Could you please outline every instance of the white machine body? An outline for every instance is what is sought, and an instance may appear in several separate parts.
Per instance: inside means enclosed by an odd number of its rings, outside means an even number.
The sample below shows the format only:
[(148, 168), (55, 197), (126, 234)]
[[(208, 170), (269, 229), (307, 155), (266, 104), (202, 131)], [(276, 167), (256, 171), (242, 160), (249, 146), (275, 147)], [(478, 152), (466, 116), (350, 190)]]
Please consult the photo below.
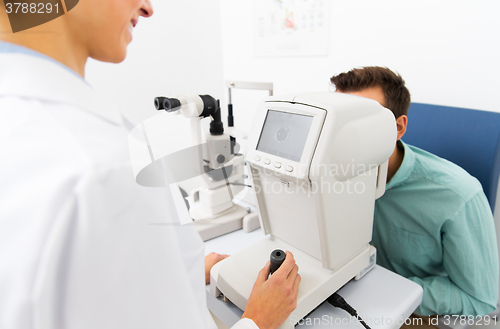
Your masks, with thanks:
[[(311, 93), (269, 98), (262, 102), (257, 111), (248, 141), (246, 160), (250, 166), (263, 230), (267, 236), (261, 241), (214, 266), (211, 273), (211, 291), (216, 296), (223, 295), (243, 310), (258, 274), (269, 258), (270, 253), (275, 249), (289, 250), (293, 253), (302, 278), (296, 310), (292, 314), (294, 319), (300, 320), (332, 294), (353, 278), (359, 278), (375, 264), (375, 249), (368, 244), (371, 240), (375, 199), (384, 193), (387, 174), (387, 162), (394, 149), (396, 141), (396, 125), (393, 113), (374, 100), (338, 93)], [(281, 328), (293, 328), (290, 317)]]

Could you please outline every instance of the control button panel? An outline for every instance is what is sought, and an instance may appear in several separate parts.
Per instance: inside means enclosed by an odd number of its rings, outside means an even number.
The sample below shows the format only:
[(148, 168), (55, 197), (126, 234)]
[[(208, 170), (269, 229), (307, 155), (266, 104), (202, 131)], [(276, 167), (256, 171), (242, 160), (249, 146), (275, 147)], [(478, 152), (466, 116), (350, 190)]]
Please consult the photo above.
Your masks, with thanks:
[(284, 163), (278, 159), (268, 158), (264, 156), (260, 155), (254, 155), (253, 159), (254, 159), (255, 162), (259, 162), (263, 164), (261, 165), (272, 166), (277, 172), (288, 173), (293, 173), (293, 175), (295, 175), (294, 171), (296, 171), (296, 170), (295, 166), (291, 165), (288, 164), (286, 160), (285, 163)]

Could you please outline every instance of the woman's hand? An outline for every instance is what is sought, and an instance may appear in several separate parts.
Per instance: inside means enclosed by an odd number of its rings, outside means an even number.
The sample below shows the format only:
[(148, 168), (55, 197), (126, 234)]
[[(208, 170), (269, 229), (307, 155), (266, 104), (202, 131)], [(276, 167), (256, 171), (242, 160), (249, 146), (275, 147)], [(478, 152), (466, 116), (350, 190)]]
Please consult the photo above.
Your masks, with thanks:
[(270, 271), (270, 262), (261, 270), (255, 283), (242, 318), (251, 318), (260, 329), (275, 329), (282, 325), (292, 311), (296, 308), (298, 291), (301, 277), (298, 273), (299, 269), (291, 252), (287, 251), (285, 260), (276, 272), (269, 277)]

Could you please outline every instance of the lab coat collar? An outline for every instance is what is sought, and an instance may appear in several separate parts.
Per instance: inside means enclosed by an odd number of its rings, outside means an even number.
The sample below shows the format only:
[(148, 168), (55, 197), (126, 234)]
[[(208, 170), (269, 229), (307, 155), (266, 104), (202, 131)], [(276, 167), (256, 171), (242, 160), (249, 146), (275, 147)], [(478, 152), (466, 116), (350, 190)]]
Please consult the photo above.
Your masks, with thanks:
[(4, 53), (0, 55), (0, 97), (5, 96), (15, 96), (24, 98), (65, 104), (83, 109), (109, 121), (117, 125), (122, 125), (123, 121), (122, 117), (116, 108), (103, 98), (99, 96), (97, 92), (81, 78), (60, 65), (51, 61), (41, 58), (24, 54), (14, 53)]
[(415, 154), (411, 148), (401, 140), (398, 143), (400, 142), (404, 149), (404, 156), (403, 161), (401, 165), (395, 174), (387, 184), (385, 190), (390, 189), (403, 183), (408, 179), (413, 171), (415, 164), (416, 159), (415, 158)]

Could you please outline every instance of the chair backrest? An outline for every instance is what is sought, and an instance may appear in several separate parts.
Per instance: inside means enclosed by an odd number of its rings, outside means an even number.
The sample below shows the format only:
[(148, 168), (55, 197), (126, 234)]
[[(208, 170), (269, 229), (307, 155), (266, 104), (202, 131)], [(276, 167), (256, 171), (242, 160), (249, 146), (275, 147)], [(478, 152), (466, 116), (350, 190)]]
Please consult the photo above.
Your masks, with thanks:
[(494, 211), (500, 171), (500, 113), (417, 103), (412, 103), (408, 115), (408, 125), (406, 134), (402, 138), (406, 143), (416, 146), (450, 161), (460, 166), (480, 181), (493, 211)]

